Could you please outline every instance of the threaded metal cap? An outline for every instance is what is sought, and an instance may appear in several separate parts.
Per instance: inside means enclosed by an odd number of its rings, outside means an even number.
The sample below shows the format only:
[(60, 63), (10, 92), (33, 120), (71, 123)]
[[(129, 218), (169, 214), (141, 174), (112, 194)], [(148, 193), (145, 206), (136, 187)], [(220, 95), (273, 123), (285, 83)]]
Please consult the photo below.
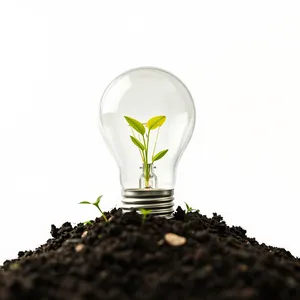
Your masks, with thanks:
[(174, 208), (174, 189), (126, 189), (128, 190), (123, 190), (122, 194), (123, 198), (122, 202), (123, 206), (122, 208), (124, 212), (128, 212), (132, 209), (138, 210), (142, 208), (146, 209), (151, 210), (150, 214), (159, 216), (170, 217), (174, 211), (173, 206)]

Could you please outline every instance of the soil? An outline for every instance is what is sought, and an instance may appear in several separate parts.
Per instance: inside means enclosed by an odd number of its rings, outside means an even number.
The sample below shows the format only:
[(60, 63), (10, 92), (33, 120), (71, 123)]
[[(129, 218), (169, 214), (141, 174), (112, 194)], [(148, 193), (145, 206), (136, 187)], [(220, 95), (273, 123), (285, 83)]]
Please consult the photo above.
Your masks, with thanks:
[(208, 300), (293, 299), (300, 299), (300, 260), (294, 257), (288, 251), (258, 243), (254, 238), (247, 238), (245, 230), (240, 227), (228, 227), (220, 215), (214, 214), (212, 218), (196, 213), (185, 213), (179, 206), (172, 219), (150, 217), (143, 224), (141, 216), (134, 211), (124, 214), (119, 210), (115, 209), (108, 213), (109, 223), (105, 223), (103, 218), (98, 218), (90, 225), (79, 224), (73, 228), (68, 222), (57, 228), (52, 224), (51, 229), (52, 238), (34, 251), (20, 251), (18, 259), (6, 261), (0, 270), (0, 300), (7, 300), (115, 300), (189, 300), (204, 299)]

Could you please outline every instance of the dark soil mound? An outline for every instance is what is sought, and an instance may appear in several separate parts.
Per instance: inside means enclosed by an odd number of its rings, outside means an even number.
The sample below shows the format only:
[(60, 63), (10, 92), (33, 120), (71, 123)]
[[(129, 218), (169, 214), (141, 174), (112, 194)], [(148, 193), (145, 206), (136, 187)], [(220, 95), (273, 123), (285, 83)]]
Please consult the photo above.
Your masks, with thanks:
[[(258, 244), (255, 240), (246, 236), (246, 231), (239, 227), (228, 227), (220, 215), (214, 214), (212, 219), (197, 213), (185, 214), (179, 206), (173, 219), (155, 218), (150, 216), (143, 225), (141, 216), (135, 212), (124, 214), (119, 210), (114, 210), (107, 214), (110, 221), (106, 224), (102, 218), (97, 218), (93, 224), (89, 225), (80, 224), (73, 228), (70, 223), (66, 223), (59, 229), (52, 225), (51, 232), (53, 238), (33, 252), (29, 251), (19, 253), (19, 259), (5, 262), (0, 272), (0, 300), (45, 300), (49, 299), (66, 300), (133, 300), (137, 299), (150, 300), (164, 300), (205, 299), (210, 300), (235, 299), (239, 300), (248, 299), (300, 299), (300, 261), (283, 249)], [(173, 236), (167, 233), (178, 234)]]

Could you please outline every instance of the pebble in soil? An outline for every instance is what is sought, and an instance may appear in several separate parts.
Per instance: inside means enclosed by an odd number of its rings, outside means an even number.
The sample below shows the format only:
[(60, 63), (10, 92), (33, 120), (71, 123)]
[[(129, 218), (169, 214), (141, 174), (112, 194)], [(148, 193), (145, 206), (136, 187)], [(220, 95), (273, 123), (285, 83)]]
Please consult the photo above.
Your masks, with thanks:
[(260, 244), (253, 238), (247, 238), (245, 230), (240, 227), (228, 227), (220, 215), (214, 214), (212, 218), (196, 213), (185, 213), (179, 206), (172, 219), (156, 218), (149, 216), (143, 226), (141, 216), (134, 211), (124, 214), (119, 210), (115, 209), (108, 213), (109, 222), (105, 223), (102, 218), (98, 218), (90, 225), (79, 224), (73, 228), (70, 223), (64, 223), (60, 229), (51, 225), (51, 239), (34, 251), (20, 251), (18, 259), (6, 261), (0, 270), (0, 300), (96, 300), (100, 299), (113, 300), (188, 300), (205, 299), (209, 300), (300, 299), (300, 261), (285, 250)]

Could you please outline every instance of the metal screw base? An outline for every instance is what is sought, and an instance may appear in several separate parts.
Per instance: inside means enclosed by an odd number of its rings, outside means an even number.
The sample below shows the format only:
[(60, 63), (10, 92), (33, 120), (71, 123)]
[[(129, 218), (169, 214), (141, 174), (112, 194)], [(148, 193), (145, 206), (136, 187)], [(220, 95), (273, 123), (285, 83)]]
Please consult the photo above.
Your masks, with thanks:
[(123, 204), (122, 208), (124, 212), (128, 212), (132, 209), (138, 210), (142, 208), (146, 209), (151, 210), (150, 214), (158, 216), (167, 217), (171, 217), (174, 211), (173, 207), (174, 205), (174, 189), (165, 190), (163, 189), (128, 189), (123, 191), (122, 195), (123, 197), (122, 204)]

